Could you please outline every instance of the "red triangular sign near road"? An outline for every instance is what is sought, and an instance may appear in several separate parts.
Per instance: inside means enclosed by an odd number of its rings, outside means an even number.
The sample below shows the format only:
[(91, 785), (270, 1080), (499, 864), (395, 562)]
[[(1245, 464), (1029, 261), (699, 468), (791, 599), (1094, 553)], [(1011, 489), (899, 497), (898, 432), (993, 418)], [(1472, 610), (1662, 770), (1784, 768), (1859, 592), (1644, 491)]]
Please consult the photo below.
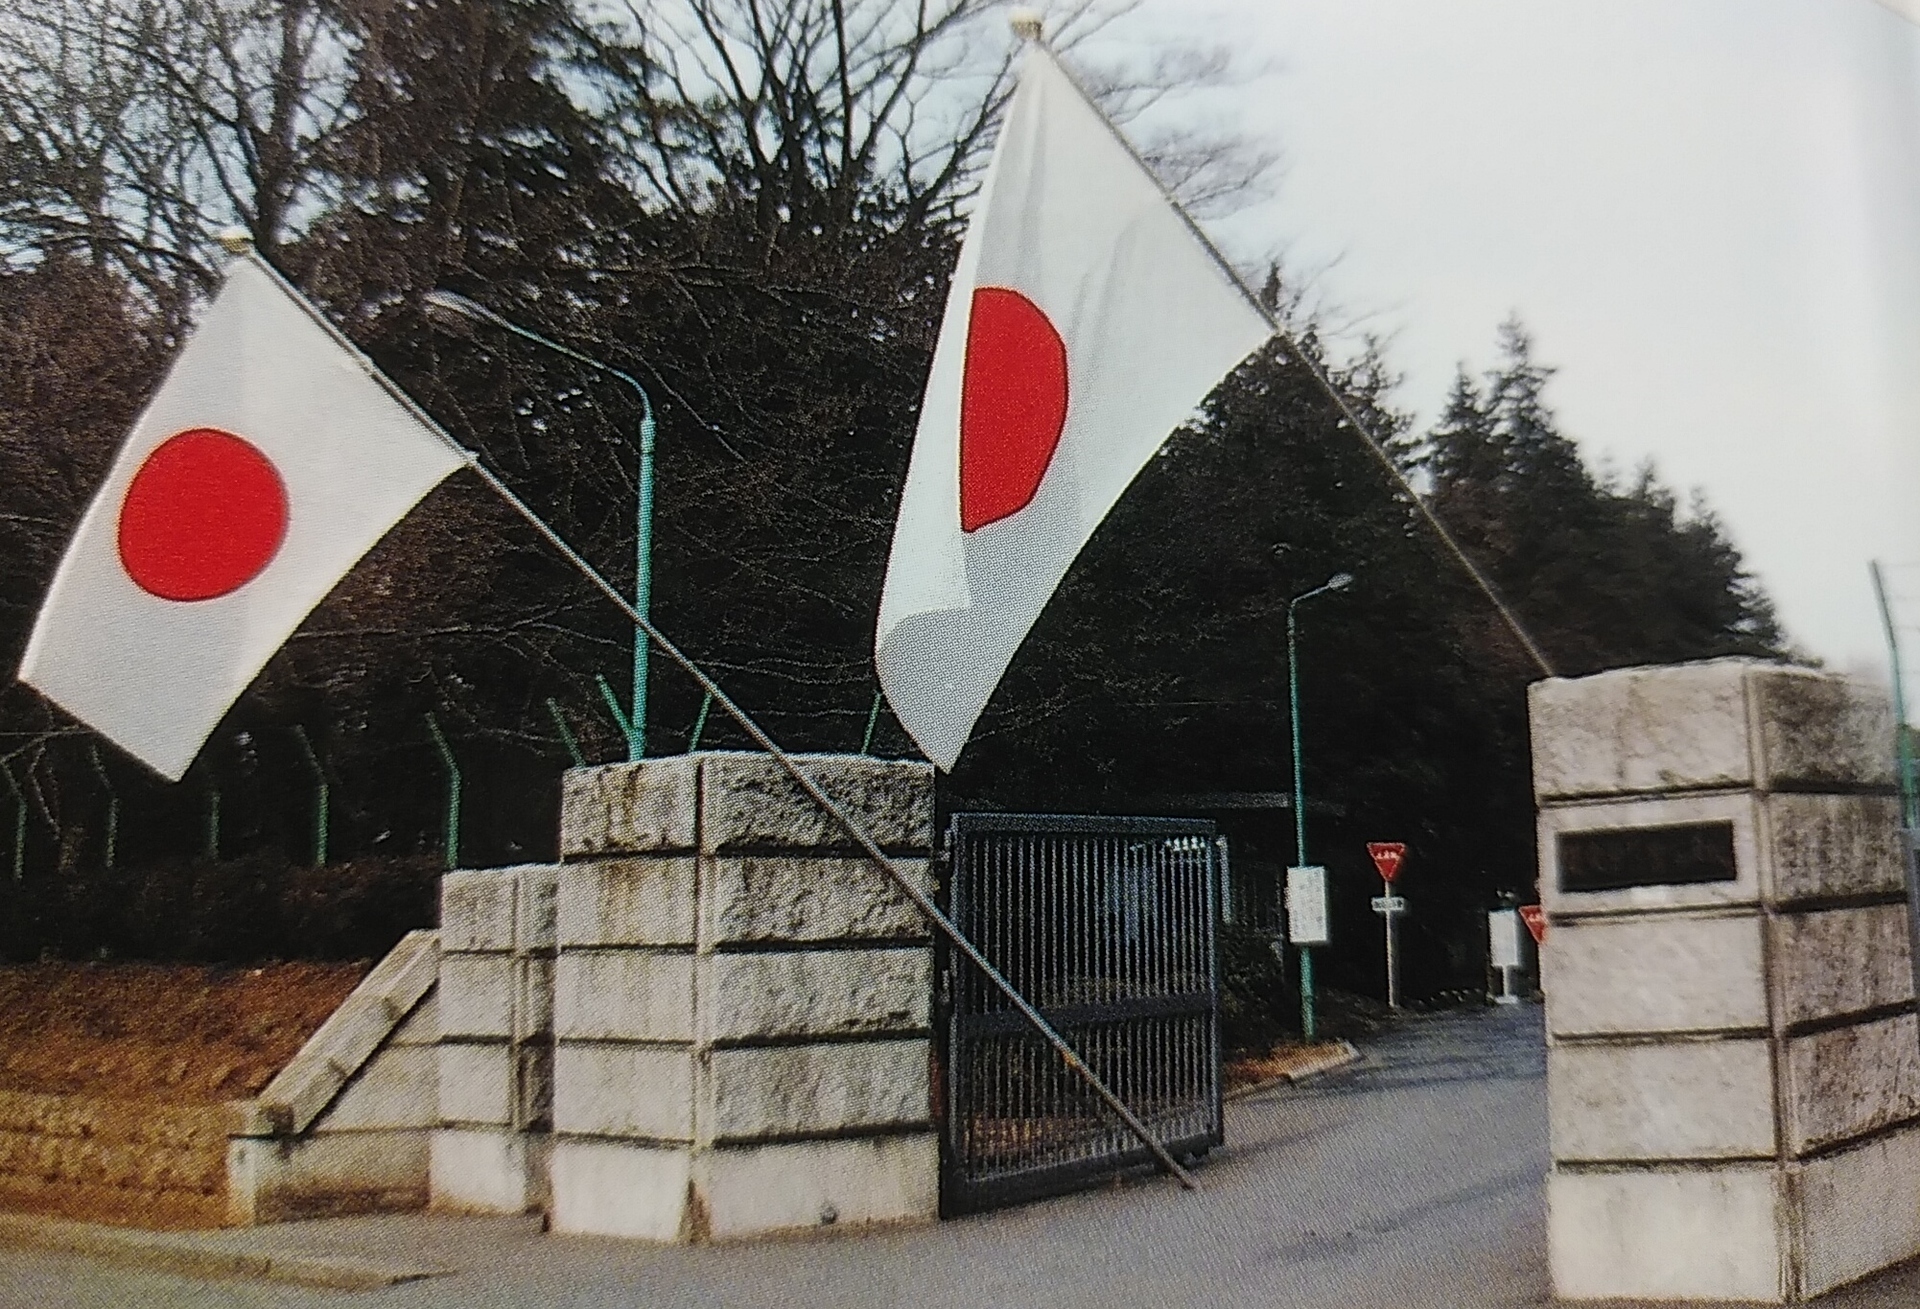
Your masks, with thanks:
[(1395, 880), (1406, 853), (1405, 843), (1393, 842), (1372, 842), (1367, 845), (1368, 852), (1383, 879), (1390, 883)]
[(1547, 924), (1542, 907), (1537, 904), (1520, 906), (1518, 911), (1521, 918), (1536, 944), (1542, 944), (1547, 928)]

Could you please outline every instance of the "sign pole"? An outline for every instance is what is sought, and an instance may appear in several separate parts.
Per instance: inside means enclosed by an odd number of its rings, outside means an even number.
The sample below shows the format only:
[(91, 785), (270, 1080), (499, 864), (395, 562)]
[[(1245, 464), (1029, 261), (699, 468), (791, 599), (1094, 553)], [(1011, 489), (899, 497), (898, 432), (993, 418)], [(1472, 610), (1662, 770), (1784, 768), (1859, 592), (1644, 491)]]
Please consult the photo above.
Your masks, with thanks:
[[(1398, 933), (1397, 928), (1398, 913), (1389, 905), (1385, 912), (1387, 992), (1387, 1002), (1390, 1009), (1399, 1009), (1399, 994), (1397, 948)], [(1383, 898), (1392, 898), (1392, 882), (1383, 880)]]
[(1399, 1009), (1398, 944), (1397, 921), (1407, 908), (1405, 899), (1394, 894), (1393, 886), (1406, 852), (1404, 842), (1372, 842), (1367, 845), (1368, 853), (1383, 880), (1383, 894), (1372, 902), (1374, 910), (1383, 916), (1385, 923), (1387, 1001), (1390, 1009)]

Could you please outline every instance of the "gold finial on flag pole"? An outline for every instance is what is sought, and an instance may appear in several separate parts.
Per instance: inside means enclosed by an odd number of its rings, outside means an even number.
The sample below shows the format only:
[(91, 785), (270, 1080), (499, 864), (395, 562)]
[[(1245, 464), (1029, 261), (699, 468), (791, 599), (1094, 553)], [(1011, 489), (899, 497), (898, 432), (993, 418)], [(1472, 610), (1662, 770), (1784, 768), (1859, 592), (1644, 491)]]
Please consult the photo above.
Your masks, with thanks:
[(1008, 16), (1010, 25), (1016, 36), (1023, 40), (1038, 42), (1042, 40), (1043, 30), (1043, 17), (1039, 9), (1022, 6), (1010, 10)]
[(223, 228), (217, 235), (217, 239), (222, 248), (231, 255), (240, 256), (244, 255), (252, 249), (253, 241), (251, 234), (246, 228), (236, 225)]

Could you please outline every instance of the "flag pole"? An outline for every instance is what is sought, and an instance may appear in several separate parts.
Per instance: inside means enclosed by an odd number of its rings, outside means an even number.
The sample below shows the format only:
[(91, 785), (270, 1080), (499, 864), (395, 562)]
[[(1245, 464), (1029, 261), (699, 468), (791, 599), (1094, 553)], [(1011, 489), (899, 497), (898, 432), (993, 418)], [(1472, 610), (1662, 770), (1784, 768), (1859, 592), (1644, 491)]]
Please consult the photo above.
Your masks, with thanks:
[(383, 372), (267, 261), (250, 247), (244, 255), (267, 275), (378, 384), (419, 423), (461, 457), (465, 465), (679, 667), (836, 822), (870, 860), (888, 876), (941, 934), (977, 968), (1173, 1177), (1188, 1191), (1199, 1188), (1196, 1180), (1065, 1039), (960, 930), (921, 887), (888, 857), (870, 833), (702, 669), (654, 626), (644, 614), (481, 460), (479, 453), (460, 444)]
[(1343, 425), (1352, 429), (1489, 601), (1543, 677), (1558, 676), (1554, 666), (1491, 581), (1464, 551), (1321, 365), (1295, 340), (1281, 320), (1259, 297), (1101, 107), (1043, 37), (1038, 17), (1021, 14), (1013, 23), (1016, 34), (1042, 52), (1160, 192), (1165, 200), (1231, 283), (1263, 319), (1288, 353), (1304, 367), (1341, 415)]

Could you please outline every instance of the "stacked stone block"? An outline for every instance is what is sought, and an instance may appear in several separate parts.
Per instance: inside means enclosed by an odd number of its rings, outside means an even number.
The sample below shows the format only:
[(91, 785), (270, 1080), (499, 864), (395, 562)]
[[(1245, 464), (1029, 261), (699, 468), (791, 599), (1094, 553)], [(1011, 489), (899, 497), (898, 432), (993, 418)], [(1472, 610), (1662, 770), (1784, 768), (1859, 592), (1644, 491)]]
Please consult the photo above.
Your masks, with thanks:
[[(1553, 1161), (1549, 1187), (1549, 1241), (1555, 1287), (1560, 1296), (1799, 1301), (1920, 1252), (1920, 1055), (1890, 754), (1891, 717), (1884, 693), (1837, 676), (1747, 661), (1727, 660), (1536, 683), (1530, 696), (1544, 906), (1550, 927), (1541, 955), (1549, 1035), (1548, 1082)], [(1674, 867), (1607, 866), (1609, 885), (1581, 887), (1577, 850), (1645, 851), (1663, 830), (1727, 834), (1732, 851), (1723, 877), (1673, 881)]]
[[(558, 898), (551, 1217), (555, 1230), (676, 1241), (722, 1239), (824, 1225), (931, 1219), (937, 1210), (937, 1143), (931, 1127), (929, 1035), (933, 962), (927, 925), (907, 897), (767, 755), (713, 752), (573, 771), (565, 779)], [(802, 756), (801, 765), (853, 814), (908, 874), (928, 886), (934, 810), (929, 766), (853, 756)]]
[(518, 1213), (544, 1206), (553, 1078), (552, 1033), (556, 868), (532, 865), (448, 873), (442, 880), (438, 1074), (439, 1129), (433, 1136), (431, 1173), (433, 1206), (456, 1211)]

